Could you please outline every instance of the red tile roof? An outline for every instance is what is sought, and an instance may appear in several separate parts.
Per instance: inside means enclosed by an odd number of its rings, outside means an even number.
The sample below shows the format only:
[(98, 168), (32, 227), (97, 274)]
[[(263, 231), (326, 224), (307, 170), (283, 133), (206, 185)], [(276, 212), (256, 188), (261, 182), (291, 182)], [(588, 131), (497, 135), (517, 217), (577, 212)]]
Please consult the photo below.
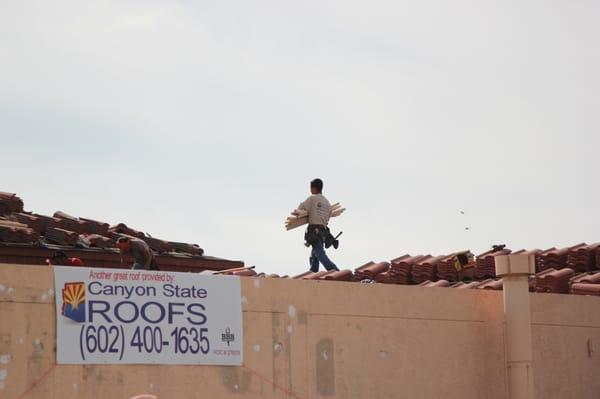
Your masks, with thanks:
[(158, 265), (162, 270), (185, 271), (220, 270), (244, 266), (242, 262), (204, 256), (204, 250), (195, 244), (168, 241), (149, 236), (122, 223), (110, 227), (107, 223), (84, 217), (76, 217), (61, 211), (56, 211), (52, 217), (25, 211), (23, 202), (16, 194), (0, 192), (0, 263), (36, 264), (45, 265), (46, 259), (51, 257), (55, 251), (62, 250), (70, 257), (79, 257), (87, 265), (99, 267), (123, 267), (119, 253), (115, 246), (116, 240), (122, 236), (130, 236), (142, 239), (154, 250)]

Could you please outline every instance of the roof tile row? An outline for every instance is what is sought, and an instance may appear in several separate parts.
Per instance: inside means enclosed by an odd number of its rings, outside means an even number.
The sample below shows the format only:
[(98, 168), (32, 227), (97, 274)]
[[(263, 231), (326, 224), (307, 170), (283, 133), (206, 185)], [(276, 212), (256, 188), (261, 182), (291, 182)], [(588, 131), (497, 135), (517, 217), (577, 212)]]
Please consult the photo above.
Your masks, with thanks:
[[(161, 258), (170, 257), (177, 258), (164, 263), (183, 270), (189, 270), (188, 261), (182, 261), (182, 256), (192, 259), (194, 264), (210, 264), (210, 268), (217, 268), (216, 264), (238, 265), (242, 262), (204, 257), (204, 250), (196, 244), (168, 241), (156, 238), (129, 227), (123, 223), (111, 226), (107, 223), (89, 218), (76, 217), (62, 211), (57, 211), (51, 216), (42, 215), (25, 211), (22, 199), (12, 193), (0, 192), (0, 261), (19, 263), (44, 263), (44, 259), (39, 259), (40, 254), (52, 249), (80, 253), (88, 249), (101, 249), (105, 255), (100, 262), (99, 252), (90, 253), (90, 257), (103, 264), (111, 264), (116, 248), (116, 241), (119, 237), (128, 236), (139, 238), (145, 241)], [(27, 248), (31, 248), (31, 255), (26, 255)]]

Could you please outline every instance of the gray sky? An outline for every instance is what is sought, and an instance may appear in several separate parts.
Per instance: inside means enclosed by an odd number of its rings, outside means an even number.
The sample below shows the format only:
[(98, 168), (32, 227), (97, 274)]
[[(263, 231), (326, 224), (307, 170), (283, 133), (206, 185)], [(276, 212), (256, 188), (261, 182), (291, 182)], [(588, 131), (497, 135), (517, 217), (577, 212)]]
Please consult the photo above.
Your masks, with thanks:
[(354, 268), (369, 260), (387, 260), (407, 252), (441, 254), (469, 248), (478, 253), (493, 243), (507, 243), (512, 249), (560, 246), (599, 241), (597, 207), (600, 197), (595, 174), (598, 170), (600, 67), (600, 3), (596, 1), (488, 1), (476, 0), (368, 1), (286, 1), (225, 2), (159, 1), (4, 1), (0, 3), (0, 191), (17, 192), (25, 201), (26, 209), (48, 214), (58, 210), (111, 223), (124, 222), (160, 238), (198, 243), (210, 255), (244, 260), (261, 271), (297, 274), (308, 268), (302, 228), (286, 233), (282, 223), (289, 212), (308, 195), (308, 182), (317, 175), (325, 180), (325, 195), (349, 208), (346, 214), (332, 221), (333, 231), (344, 230), (340, 249), (329, 254), (341, 268)]

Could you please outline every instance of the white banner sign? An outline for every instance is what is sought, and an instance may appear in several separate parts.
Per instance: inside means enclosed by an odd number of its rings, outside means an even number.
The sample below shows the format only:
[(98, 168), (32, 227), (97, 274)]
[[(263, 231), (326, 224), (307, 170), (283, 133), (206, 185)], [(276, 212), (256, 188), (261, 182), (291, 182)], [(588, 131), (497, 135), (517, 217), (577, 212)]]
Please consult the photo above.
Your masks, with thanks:
[(243, 339), (240, 277), (203, 275), (192, 273), (113, 269), (81, 268), (54, 266), (57, 320), (57, 364), (180, 364), (241, 365), (243, 360)]

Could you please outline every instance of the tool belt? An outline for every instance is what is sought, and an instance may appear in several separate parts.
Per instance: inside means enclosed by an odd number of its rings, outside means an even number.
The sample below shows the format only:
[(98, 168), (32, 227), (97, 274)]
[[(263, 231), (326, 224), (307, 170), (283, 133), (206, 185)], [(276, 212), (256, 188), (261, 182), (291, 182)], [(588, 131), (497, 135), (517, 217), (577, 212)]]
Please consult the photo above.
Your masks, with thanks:
[(326, 238), (329, 233), (329, 230), (326, 226), (320, 225), (309, 224), (306, 230), (304, 238), (308, 246), (318, 243), (320, 241), (324, 243)]
[(331, 233), (327, 226), (319, 225), (308, 225), (306, 230), (305, 235), (306, 246), (311, 246), (321, 241), (327, 249), (333, 245), (336, 250), (339, 244), (337, 239)]

